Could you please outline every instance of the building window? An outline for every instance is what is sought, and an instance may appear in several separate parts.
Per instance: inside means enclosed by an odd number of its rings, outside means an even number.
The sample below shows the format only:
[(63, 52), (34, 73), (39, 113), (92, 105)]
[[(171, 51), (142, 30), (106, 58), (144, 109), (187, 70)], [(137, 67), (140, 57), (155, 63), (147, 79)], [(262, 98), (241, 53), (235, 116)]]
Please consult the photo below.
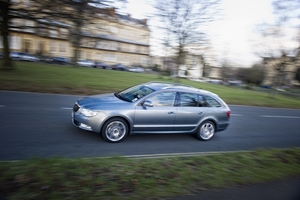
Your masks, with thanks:
[(25, 6), (30, 7), (32, 2), (30, 1), (32, 0), (23, 0), (24, 5), (27, 5)]
[(12, 26), (11, 30), (13, 30), (20, 31), (19, 27), (20, 27), (24, 25), (23, 19), (14, 18), (13, 20), (12, 18)]
[(148, 63), (148, 58), (144, 57), (141, 57), (140, 60), (140, 64), (145, 65), (149, 64)]
[(50, 29), (49, 31), (50, 37), (53, 37), (57, 38), (58, 36), (58, 31), (54, 29)]
[(68, 34), (68, 30), (63, 28), (62, 29), (61, 27), (60, 32), (62, 38), (67, 38)]
[(129, 64), (130, 62), (135, 63), (134, 60), (134, 58), (132, 57), (127, 56), (129, 55), (120, 55), (118, 59), (120, 62)]
[[(13, 49), (21, 49), (21, 37), (17, 36), (11, 36), (9, 37), (10, 41), (10, 48)], [(1, 44), (2, 46), (2, 41)]]
[(110, 27), (110, 31), (113, 33), (118, 33), (118, 28), (116, 27)]
[(39, 23), (41, 24), (38, 24), (38, 28), (36, 28), (36, 34), (40, 35), (41, 36), (48, 36), (48, 30), (47, 25), (43, 24)]
[(112, 62), (116, 62), (117, 60), (117, 56), (114, 54), (103, 54), (103, 60), (105, 61)]
[(23, 51), (27, 53), (32, 52), (32, 41), (27, 39), (24, 39), (23, 42)]
[(34, 27), (35, 23), (34, 21), (29, 20), (25, 20), (25, 24), (24, 24), (26, 28), (25, 29), (24, 31), (27, 32), (33, 33), (34, 31), (34, 29), (29, 27)]
[(91, 40), (88, 40), (87, 42), (87, 46), (93, 48), (95, 47), (95, 41)]
[(101, 60), (101, 53), (96, 53), (95, 61), (96, 60), (98, 61)]
[(59, 47), (59, 51), (62, 53), (66, 53), (67, 51), (67, 44), (63, 42), (61, 42)]
[(56, 42), (51, 42), (50, 45), (50, 52), (56, 52)]
[(90, 60), (92, 59), (92, 55), (91, 52), (86, 52), (86, 57), (89, 61)]
[(56, 30), (50, 30), (49, 33), (50, 33), (50, 37), (56, 37), (54, 38), (58, 37), (58, 34)]
[(136, 46), (134, 45), (130, 45), (130, 52), (136, 52)]
[(117, 48), (117, 44), (116, 42), (104, 41), (100, 41), (98, 42), (96, 47), (99, 49), (115, 50), (117, 50), (118, 46)]

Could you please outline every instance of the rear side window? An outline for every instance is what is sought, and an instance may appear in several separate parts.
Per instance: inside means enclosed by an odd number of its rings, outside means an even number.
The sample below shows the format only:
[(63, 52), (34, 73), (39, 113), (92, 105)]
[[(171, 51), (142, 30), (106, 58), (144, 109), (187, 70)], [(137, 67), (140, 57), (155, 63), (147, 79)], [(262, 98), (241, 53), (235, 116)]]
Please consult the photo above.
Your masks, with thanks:
[(221, 107), (221, 104), (215, 99), (209, 96), (207, 96), (205, 97), (206, 101), (208, 107)]
[(180, 96), (180, 107), (197, 107), (198, 105), (198, 95), (191, 93), (181, 93)]
[(200, 95), (198, 95), (198, 107), (208, 107), (208, 104), (207, 104), (205, 99), (204, 96)]

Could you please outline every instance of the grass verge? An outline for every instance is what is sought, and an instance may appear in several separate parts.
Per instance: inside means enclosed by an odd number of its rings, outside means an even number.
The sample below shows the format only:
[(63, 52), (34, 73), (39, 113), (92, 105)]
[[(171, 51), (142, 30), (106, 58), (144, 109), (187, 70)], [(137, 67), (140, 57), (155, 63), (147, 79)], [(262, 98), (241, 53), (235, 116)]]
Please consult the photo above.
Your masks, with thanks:
[[(26, 91), (33, 92), (54, 93), (65, 94), (88, 95), (118, 91), (136, 84), (138, 84), (150, 81), (163, 81), (174, 82), (173, 78), (151, 74), (143, 74), (128, 72), (122, 72), (118, 71), (79, 67), (55, 65), (42, 63), (20, 62), (15, 62), (16, 70), (10, 71), (0, 71), (0, 90)], [(300, 109), (300, 103), (299, 98), (293, 98), (280, 95), (272, 96), (266, 93), (226, 86), (195, 82), (184, 79), (180, 79), (181, 83), (208, 90), (217, 94), (229, 104), (247, 105), (273, 107), (292, 108)]]
[(225, 187), (248, 184), (287, 177), (300, 174), (300, 148), (290, 148), (288, 149), (259, 149), (251, 152), (225, 153), (205, 156), (179, 157), (152, 159), (130, 159), (121, 157), (77, 159), (51, 158), (43, 159), (37, 158), (28, 160), (13, 162), (0, 162), (0, 194), (9, 199), (146, 199), (163, 198), (186, 194), (214, 188)]

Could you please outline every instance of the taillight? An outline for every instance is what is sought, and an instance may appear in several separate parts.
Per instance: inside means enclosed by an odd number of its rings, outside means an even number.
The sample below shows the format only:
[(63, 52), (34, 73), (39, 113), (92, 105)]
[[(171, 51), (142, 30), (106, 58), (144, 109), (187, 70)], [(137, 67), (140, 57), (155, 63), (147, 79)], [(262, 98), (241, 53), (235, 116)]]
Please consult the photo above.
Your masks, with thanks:
[(231, 111), (227, 111), (226, 114), (227, 112), (227, 117), (229, 118), (231, 114)]

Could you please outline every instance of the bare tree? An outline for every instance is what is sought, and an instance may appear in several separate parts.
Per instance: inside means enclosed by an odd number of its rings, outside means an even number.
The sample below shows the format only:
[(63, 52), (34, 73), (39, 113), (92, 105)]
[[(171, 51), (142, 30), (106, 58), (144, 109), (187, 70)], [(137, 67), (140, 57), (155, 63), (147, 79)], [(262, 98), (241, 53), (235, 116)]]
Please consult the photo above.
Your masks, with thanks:
[[(9, 58), (9, 53), (10, 49), (9, 44), (9, 37), (11, 29), (13, 26), (12, 20), (16, 18), (28, 19), (33, 21), (46, 20), (50, 22), (62, 23), (68, 25), (71, 34), (69, 39), (74, 47), (74, 55), (73, 57), (77, 60), (79, 53), (79, 48), (81, 44), (82, 39), (85, 34), (83, 27), (87, 24), (92, 24), (97, 16), (96, 15), (100, 9), (108, 6), (114, 2), (110, 0), (42, 0), (44, 1), (36, 0), (31, 0), (29, 6), (24, 4), (21, 2), (17, 2), (10, 0), (0, 0), (0, 12), (1, 16), (0, 21), (0, 29), (2, 38), (3, 46), (3, 69), (14, 69), (11, 61)], [(117, 0), (120, 1), (127, 1), (125, 0)], [(30, 27), (33, 28), (38, 28), (36, 27)]]
[(221, 73), (222, 79), (222, 80), (226, 82), (227, 81), (231, 78), (233, 74), (232, 70), (232, 66), (225, 60), (222, 63)]
[(187, 51), (186, 47), (189, 44), (199, 43), (204, 40), (204, 32), (201, 28), (209, 22), (213, 20), (217, 10), (216, 7), (218, 4), (219, 0), (213, 0), (209, 1), (203, 0), (166, 0), (162, 1), (160, 0), (156, 0), (154, 7), (156, 11), (155, 15), (160, 21), (161, 25), (157, 26), (162, 29), (164, 33), (163, 44), (168, 48), (172, 49), (177, 58), (176, 61), (176, 73), (178, 74), (179, 66), (185, 64), (185, 58)]
[(265, 77), (264, 66), (261, 64), (255, 64), (250, 68), (240, 68), (237, 73), (237, 77), (244, 82), (249, 84), (260, 85), (263, 81)]
[(273, 2), (273, 6), (275, 10), (275, 13), (278, 18), (277, 19), (277, 23), (284, 24), (288, 23), (292, 23), (293, 25), (294, 26), (300, 28), (300, 0), (283, 0), (285, 1), (279, 0), (274, 0)]
[(9, 23), (12, 17), (10, 14), (9, 9), (10, 11), (11, 5), (12, 5), (10, 0), (1, 0), (0, 3), (0, 12), (1, 16), (0, 20), (0, 24), (3, 50), (3, 65), (4, 69), (13, 69), (13, 66), (9, 58), (9, 43), (8, 39), (9, 33)]
[(300, 82), (300, 68), (299, 66), (296, 72), (295, 79), (296, 80)]
[[(270, 24), (262, 24), (258, 26), (259, 39), (257, 41), (256, 46), (256, 53), (263, 58), (265, 65), (268, 69), (267, 71), (273, 71), (273, 76), (268, 78), (271, 82), (271, 86), (275, 87), (279, 87), (286, 82), (286, 78), (288, 73), (292, 73), (289, 68), (289, 66), (294, 65), (296, 60), (296, 57), (300, 55), (299, 52), (300, 40), (299, 36), (300, 26), (300, 0), (274, 0), (273, 3), (274, 13), (276, 17), (274, 23)], [(266, 77), (269, 76), (267, 72)]]
[(205, 55), (199, 55), (199, 58), (203, 68), (201, 76), (204, 77), (208, 77), (211, 70), (211, 67), (209, 63), (207, 62), (205, 57), (203, 56)]

